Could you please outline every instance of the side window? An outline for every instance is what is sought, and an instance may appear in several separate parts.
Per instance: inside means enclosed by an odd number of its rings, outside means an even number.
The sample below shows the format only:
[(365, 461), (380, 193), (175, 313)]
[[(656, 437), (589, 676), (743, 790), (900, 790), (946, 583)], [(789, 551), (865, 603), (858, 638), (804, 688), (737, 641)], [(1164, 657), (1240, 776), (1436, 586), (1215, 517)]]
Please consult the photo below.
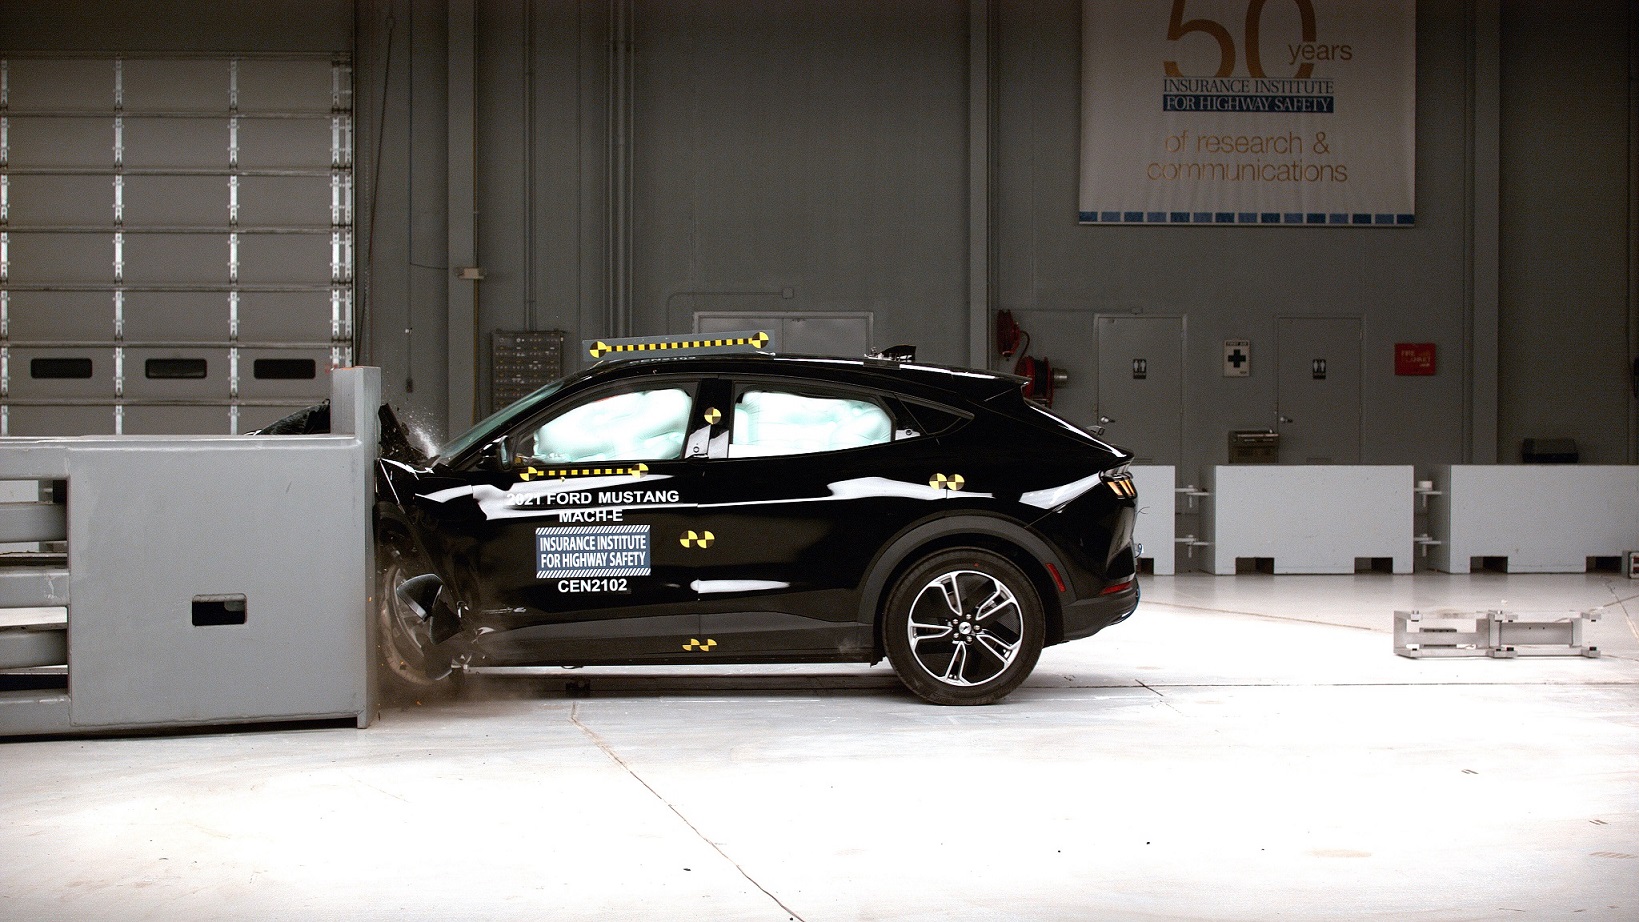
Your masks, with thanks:
[(690, 391), (680, 386), (615, 394), (580, 404), (546, 421), (520, 439), (518, 452), (549, 463), (575, 463), (614, 460), (666, 460), (680, 458), (692, 402)]
[(907, 414), (914, 419), (914, 426), (910, 427), (922, 435), (939, 435), (952, 430), (968, 418), (953, 411), (927, 404), (904, 401), (903, 405)]
[(742, 391), (735, 403), (728, 458), (806, 454), (841, 450), (885, 443), (894, 439), (894, 429), (890, 416), (882, 406), (870, 400), (837, 396), (798, 393), (761, 387), (749, 387)]

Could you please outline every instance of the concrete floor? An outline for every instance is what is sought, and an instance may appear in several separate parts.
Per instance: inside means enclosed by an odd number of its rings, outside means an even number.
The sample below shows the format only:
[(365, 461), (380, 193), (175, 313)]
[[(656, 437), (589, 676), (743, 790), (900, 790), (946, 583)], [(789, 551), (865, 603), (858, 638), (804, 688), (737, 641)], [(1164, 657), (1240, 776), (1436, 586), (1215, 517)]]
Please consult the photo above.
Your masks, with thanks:
[[(1139, 614), (1096, 638), (1047, 650), (1029, 684), (998, 706), (967, 710), (924, 706), (902, 692), (885, 665), (678, 672), (595, 670), (477, 679), (458, 702), (387, 711), (372, 729), (302, 728), (161, 737), (6, 742), (0, 746), (0, 913), (5, 919), (745, 919), (752, 920), (975, 919), (1607, 919), (1639, 919), (1639, 599), (1611, 606), (1589, 632), (1604, 658), (1409, 660), (1391, 655), (1391, 611), (1409, 606), (1568, 612), (1639, 594), (1639, 583), (1611, 576), (1361, 576), (1149, 578)], [(566, 698), (564, 680), (589, 678), (590, 698)]]

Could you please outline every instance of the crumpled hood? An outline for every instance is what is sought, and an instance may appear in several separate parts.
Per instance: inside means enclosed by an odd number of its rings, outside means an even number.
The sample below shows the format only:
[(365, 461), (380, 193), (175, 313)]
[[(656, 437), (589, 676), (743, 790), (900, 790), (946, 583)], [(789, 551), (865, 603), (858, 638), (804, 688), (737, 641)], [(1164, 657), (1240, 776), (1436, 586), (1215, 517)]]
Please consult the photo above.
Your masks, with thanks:
[[(389, 404), (383, 403), (378, 412), (380, 431), (378, 449), (379, 457), (417, 466), (425, 466), (429, 460), (428, 456), (414, 447), (405, 428)], [(302, 435), (327, 434), (331, 432), (331, 404), (327, 401), (301, 409), (249, 434), (256, 435)]]

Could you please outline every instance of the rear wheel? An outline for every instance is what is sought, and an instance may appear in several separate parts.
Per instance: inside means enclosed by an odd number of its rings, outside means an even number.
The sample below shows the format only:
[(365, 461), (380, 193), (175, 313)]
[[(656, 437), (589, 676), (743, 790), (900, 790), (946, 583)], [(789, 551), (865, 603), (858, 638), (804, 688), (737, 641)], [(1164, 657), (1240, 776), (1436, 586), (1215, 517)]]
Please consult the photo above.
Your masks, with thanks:
[(406, 581), (430, 571), (418, 555), (387, 544), (378, 547), (377, 607), (378, 649), (382, 692), (390, 700), (418, 700), (453, 696), (459, 686), (446, 660), (441, 661), (436, 654), (431, 624), (398, 595), (398, 590)]
[(908, 569), (890, 592), (884, 621), (885, 645), (895, 672), (911, 691), (929, 702), (946, 705), (978, 705), (992, 703), (1006, 696), (1027, 678), (1039, 658), (1045, 635), (1045, 620), (1039, 596), (1029, 578), (1012, 562), (993, 552), (976, 548), (960, 548), (937, 552)]

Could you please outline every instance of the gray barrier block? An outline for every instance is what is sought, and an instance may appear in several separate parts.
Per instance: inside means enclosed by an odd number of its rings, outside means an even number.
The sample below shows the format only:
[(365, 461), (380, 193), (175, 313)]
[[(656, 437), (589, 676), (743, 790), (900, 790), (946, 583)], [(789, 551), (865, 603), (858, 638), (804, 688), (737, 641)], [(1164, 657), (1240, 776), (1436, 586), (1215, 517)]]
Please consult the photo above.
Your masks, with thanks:
[(0, 543), (17, 543), (63, 541), (67, 536), (66, 508), (60, 504), (38, 503), (0, 503)]
[(43, 598), (67, 603), (68, 696), (0, 691), (0, 735), (346, 717), (366, 726), (373, 715), (373, 652), (369, 601), (373, 579), (371, 528), (379, 385), (377, 368), (336, 369), (331, 404), (338, 434), (306, 436), (92, 436), (46, 440), (0, 440), (0, 479), (64, 479), (68, 480), (66, 594), (60, 568), (0, 571), (0, 605), (39, 604)]
[(65, 665), (67, 655), (66, 630), (43, 630), (7, 629), (0, 631), (0, 669), (13, 669)]
[(68, 605), (70, 588), (69, 572), (65, 569), (47, 568), (19, 568), (14, 569), (0, 568), (0, 608), (62, 607)]

